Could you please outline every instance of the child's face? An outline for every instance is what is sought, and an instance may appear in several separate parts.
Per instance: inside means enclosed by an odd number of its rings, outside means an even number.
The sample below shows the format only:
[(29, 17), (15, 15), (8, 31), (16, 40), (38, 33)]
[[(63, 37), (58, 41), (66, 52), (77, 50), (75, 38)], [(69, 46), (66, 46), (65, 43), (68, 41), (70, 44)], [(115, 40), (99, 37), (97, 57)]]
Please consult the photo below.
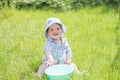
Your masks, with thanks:
[(50, 38), (54, 40), (59, 40), (62, 34), (62, 30), (59, 24), (53, 23), (55, 24), (52, 24), (49, 28), (47, 33)]

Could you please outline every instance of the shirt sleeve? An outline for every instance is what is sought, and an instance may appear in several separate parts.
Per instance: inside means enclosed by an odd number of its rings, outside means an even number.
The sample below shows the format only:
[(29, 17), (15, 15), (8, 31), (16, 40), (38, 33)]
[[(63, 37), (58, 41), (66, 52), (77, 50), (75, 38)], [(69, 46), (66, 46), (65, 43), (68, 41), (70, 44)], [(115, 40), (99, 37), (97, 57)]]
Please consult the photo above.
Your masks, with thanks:
[(46, 50), (47, 52), (48, 50), (51, 51), (52, 49), (51, 43), (48, 41), (47, 40), (44, 46), (44, 54)]
[(65, 38), (65, 47), (67, 58), (71, 58), (72, 56), (72, 54), (71, 49), (67, 40)]

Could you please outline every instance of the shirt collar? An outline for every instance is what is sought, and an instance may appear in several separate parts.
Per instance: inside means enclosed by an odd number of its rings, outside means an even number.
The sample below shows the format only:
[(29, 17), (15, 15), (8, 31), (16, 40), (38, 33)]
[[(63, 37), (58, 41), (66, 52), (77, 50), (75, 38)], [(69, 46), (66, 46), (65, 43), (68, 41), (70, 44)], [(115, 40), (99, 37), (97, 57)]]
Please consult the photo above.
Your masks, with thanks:
[[(48, 36), (48, 40), (51, 42), (58, 43), (56, 42), (52, 39), (49, 37)], [(63, 42), (63, 38), (61, 36), (62, 44)]]

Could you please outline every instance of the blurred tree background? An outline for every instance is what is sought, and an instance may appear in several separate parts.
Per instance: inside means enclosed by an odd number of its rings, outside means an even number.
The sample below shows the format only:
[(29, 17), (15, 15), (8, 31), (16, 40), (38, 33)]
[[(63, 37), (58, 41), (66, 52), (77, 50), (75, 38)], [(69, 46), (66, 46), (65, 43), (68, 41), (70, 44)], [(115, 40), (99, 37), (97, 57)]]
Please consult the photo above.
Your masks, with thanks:
[(108, 5), (118, 8), (118, 4), (120, 3), (120, 0), (0, 0), (0, 9), (4, 8), (5, 7), (13, 7), (19, 9), (53, 9), (61, 11), (69, 10), (73, 9), (77, 9), (81, 7), (84, 7), (90, 5), (88, 6), (92, 6), (95, 7), (93, 6), (104, 5)]

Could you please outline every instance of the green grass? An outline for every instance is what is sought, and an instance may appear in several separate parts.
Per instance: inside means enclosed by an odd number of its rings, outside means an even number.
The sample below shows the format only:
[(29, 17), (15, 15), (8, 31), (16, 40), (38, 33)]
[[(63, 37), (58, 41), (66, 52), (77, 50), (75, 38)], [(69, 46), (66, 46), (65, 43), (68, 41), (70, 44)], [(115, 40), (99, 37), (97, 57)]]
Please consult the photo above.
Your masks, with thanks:
[(81, 75), (81, 76), (74, 74), (72, 78), (74, 80), (119, 80), (120, 78), (120, 46), (117, 42), (119, 42), (120, 41), (116, 41), (119, 35), (119, 30), (117, 33), (116, 27), (118, 23), (118, 14), (114, 9), (102, 7), (92, 8), (87, 7), (76, 11), (58, 12), (56, 12), (52, 10), (42, 10), (28, 11), (20, 10), (22, 11), (5, 9), (6, 10), (0, 10), (0, 80), (46, 80), (46, 76), (41, 79), (37, 77), (32, 76), (32, 72), (37, 70), (38, 67), (41, 63), (41, 61), (43, 57), (43, 51), (45, 39), (44, 35), (45, 23), (46, 19), (50, 17), (57, 17), (61, 19), (61, 20), (65, 25), (67, 29), (67, 33), (65, 35), (69, 42), (72, 50), (73, 56), (72, 61), (77, 65), (80, 70), (88, 70), (88, 75)]

